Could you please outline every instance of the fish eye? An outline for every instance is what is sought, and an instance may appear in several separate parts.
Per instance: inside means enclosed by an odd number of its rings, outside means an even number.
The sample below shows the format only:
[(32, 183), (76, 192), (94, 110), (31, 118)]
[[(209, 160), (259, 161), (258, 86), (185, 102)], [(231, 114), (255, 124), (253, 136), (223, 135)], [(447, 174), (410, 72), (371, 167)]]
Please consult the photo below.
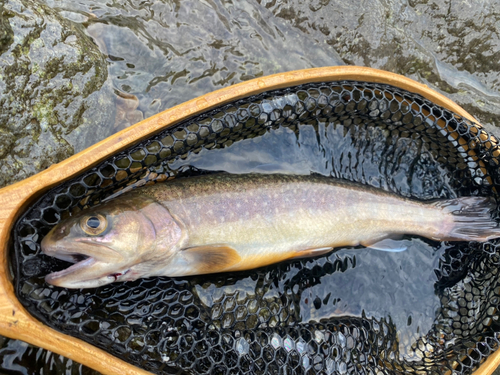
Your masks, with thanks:
[(80, 226), (84, 232), (90, 235), (98, 235), (102, 233), (107, 227), (107, 220), (103, 215), (99, 214), (92, 215), (83, 217), (80, 221)]

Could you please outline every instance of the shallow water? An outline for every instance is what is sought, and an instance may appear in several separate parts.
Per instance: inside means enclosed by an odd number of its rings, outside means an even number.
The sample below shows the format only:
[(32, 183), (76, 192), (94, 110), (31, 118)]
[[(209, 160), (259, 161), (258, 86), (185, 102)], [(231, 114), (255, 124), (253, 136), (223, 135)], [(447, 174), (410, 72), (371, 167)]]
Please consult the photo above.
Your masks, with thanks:
[[(65, 16), (84, 25), (88, 34), (92, 36), (101, 49), (108, 57), (110, 79), (117, 90), (136, 95), (139, 101), (137, 109), (144, 118), (198, 96), (229, 85), (261, 76), (290, 70), (342, 64), (341, 60), (332, 48), (319, 45), (298, 30), (288, 26), (284, 20), (275, 17), (266, 9), (254, 2), (192, 1), (185, 2), (169, 1), (159, 2), (146, 6), (138, 1), (118, 1), (111, 3), (96, 1), (73, 2), (49, 1), (49, 5), (61, 10)], [(131, 120), (116, 125), (116, 130), (129, 125)]]
[(296, 69), (347, 64), (352, 64), (383, 69), (404, 75), (426, 84), (460, 104), (489, 129), (499, 126), (500, 100), (498, 73), (500, 69), (500, 32), (498, 28), (500, 4), (498, 0), (447, 3), (440, 0), (428, 1), (358, 2), (355, 7), (350, 3), (331, 1), (248, 1), (242, 2), (220, 1), (180, 1), (167, 0), (148, 5), (142, 2), (121, 0), (108, 3), (96, 1), (68, 1), (48, 0), (48, 4), (59, 11), (67, 18), (81, 24), (108, 58), (110, 81), (117, 90), (138, 96), (139, 101), (136, 115), (116, 126), (117, 130), (138, 120), (218, 88), (264, 75)]
[[(500, 125), (499, 60), (500, 33), (498, 28), (500, 3), (496, 1), (449, 3), (442, 1), (383, 2), (351, 4), (347, 2), (317, 1), (293, 1), (287, 2), (165, 1), (150, 5), (132, 1), (117, 1), (104, 4), (96, 1), (65, 2), (52, 0), (47, 3), (69, 19), (82, 25), (108, 57), (109, 79), (117, 90), (137, 96), (138, 104), (122, 122), (109, 124), (116, 131), (150, 115), (212, 90), (255, 77), (288, 70), (339, 64), (357, 64), (394, 71), (427, 84), (461, 104), (491, 131)], [(306, 130), (300, 132), (299, 142), (291, 132), (272, 132), (261, 139), (240, 142), (233, 147), (172, 164), (174, 169), (189, 164), (202, 169), (223, 169), (228, 171), (291, 172), (328, 174), (335, 169), (334, 176), (351, 179), (392, 190), (404, 195), (425, 198), (449, 196), (452, 192), (447, 183), (446, 172), (438, 169), (434, 174), (421, 177), (419, 166), (432, 162), (432, 154), (424, 151), (418, 140), (402, 140), (386, 148), (360, 137), (342, 137), (349, 130), (341, 126), (324, 126), (320, 142)], [(353, 260), (347, 270), (323, 277), (339, 287), (329, 292), (320, 284), (306, 287), (300, 301), (302, 321), (346, 314), (392, 317), (401, 335), (411, 341), (415, 333), (427, 329), (435, 312), (437, 298), (430, 288), (436, 280), (432, 270), (444, 250), (438, 245), (413, 238), (409, 251), (393, 254), (361, 249), (340, 251), (339, 255)], [(23, 352), (24, 344), (9, 342), (0, 355), (5, 369), (33, 374), (42, 364), (25, 359), (8, 360)], [(397, 164), (392, 181), (380, 177), (380, 168), (392, 168)], [(373, 158), (359, 158), (352, 147), (372, 150)], [(77, 365), (60, 365), (58, 372), (75, 373)], [(387, 135), (381, 130), (371, 130), (370, 138), (383, 140)], [(67, 138), (77, 151), (85, 148), (70, 133)], [(264, 143), (259, 154), (253, 152), (256, 141)], [(406, 161), (422, 155), (410, 169)], [(210, 158), (216, 156), (221, 164), (215, 167)], [(399, 272), (389, 273), (386, 268), (388, 264)], [(274, 147), (279, 136), (282, 148)], [(373, 294), (375, 284), (381, 294)], [(389, 156), (390, 162), (378, 165)], [(402, 339), (400, 349), (408, 344)]]
[[(154, 372), (172, 366), (204, 372), (211, 367), (213, 353), (206, 341), (219, 343), (217, 358), (242, 358), (242, 370), (255, 362), (268, 367), (274, 353), (293, 367), (298, 359), (307, 370), (314, 360), (316, 370), (323, 366), (352, 367), (364, 362), (368, 350), (370, 358), (387, 357), (393, 368), (409, 361), (416, 366), (435, 366), (435, 351), (451, 343), (459, 351), (470, 347), (473, 335), (496, 334), (494, 329), (486, 332), (496, 317), (486, 294), (493, 293), (497, 263), (496, 246), (459, 243), (448, 249), (439, 249), (440, 257), (429, 258), (434, 275), (422, 285), (420, 280), (407, 287), (418, 300), (421, 286), (427, 293), (434, 284), (435, 293), (428, 295), (428, 311), (415, 310), (417, 317), (408, 316), (406, 294), (396, 294), (391, 286), (409, 275), (396, 273), (394, 282), (372, 250), (359, 262), (355, 256), (357, 248), (344, 253), (340, 250), (326, 257), (283, 263), (252, 271), (177, 279), (163, 278), (143, 279), (127, 284), (115, 283), (94, 291), (66, 290), (46, 286), (44, 275), (68, 266), (39, 254), (38, 241), (70, 206), (93, 204), (135, 178), (141, 165), (150, 167), (163, 178), (170, 176), (190, 176), (204, 172), (195, 166), (215, 152), (210, 165), (213, 170), (223, 170), (237, 159), (240, 172), (260, 170), (290, 172), (289, 168), (306, 156), (309, 162), (304, 171), (341, 177), (385, 188), (406, 196), (424, 199), (457, 195), (492, 195), (491, 186), (482, 176), (488, 172), (492, 180), (499, 181), (495, 168), (481, 167), (472, 153), (460, 151), (445, 128), (456, 129), (468, 140), (476, 128), (443, 112), (437, 122), (418, 114), (406, 113), (407, 105), (397, 100), (388, 101), (389, 87), (383, 96), (379, 85), (323, 83), (282, 90), (238, 101), (238, 110), (231, 104), (207, 115), (200, 115), (139, 144), (122, 154), (50, 192), (21, 219), (14, 234), (17, 261), (11, 265), (16, 272), (18, 297), (28, 306), (37, 307), (28, 311), (52, 327), (70, 333), (77, 329), (78, 337), (118, 355), (132, 361), (145, 339), (149, 344), (147, 368)], [(331, 302), (327, 291), (336, 290), (336, 276), (347, 273), (352, 286), (370, 284), (364, 302), (338, 294)], [(488, 165), (498, 162), (485, 149), (474, 143)], [(355, 98), (362, 94), (358, 104), (345, 104), (348, 91)], [(316, 351), (318, 342), (335, 357)], [(376, 259), (359, 268), (355, 266), (374, 255)], [(406, 243), (418, 255), (419, 243)], [(204, 140), (203, 148), (192, 141), (194, 136)], [(382, 258), (397, 270), (398, 265), (389, 258)], [(196, 350), (191, 352), (190, 340), (198, 341)], [(78, 198), (87, 193), (92, 195), (83, 202)], [(92, 189), (96, 180), (103, 189)], [(420, 269), (409, 261), (409, 270)], [(109, 185), (113, 176), (121, 182)], [(262, 349), (267, 353), (265, 358), (259, 358)], [(387, 278), (390, 285), (380, 290)], [(238, 157), (245, 149), (245, 160)], [(436, 306), (434, 295), (442, 302)], [(246, 353), (250, 344), (255, 350)], [(404, 98), (412, 102), (412, 94)]]
[(0, 336), (0, 369), (2, 374), (17, 375), (48, 374), (87, 375), (100, 374), (75, 362), (69, 359), (40, 348), (35, 347), (19, 340), (11, 340)]

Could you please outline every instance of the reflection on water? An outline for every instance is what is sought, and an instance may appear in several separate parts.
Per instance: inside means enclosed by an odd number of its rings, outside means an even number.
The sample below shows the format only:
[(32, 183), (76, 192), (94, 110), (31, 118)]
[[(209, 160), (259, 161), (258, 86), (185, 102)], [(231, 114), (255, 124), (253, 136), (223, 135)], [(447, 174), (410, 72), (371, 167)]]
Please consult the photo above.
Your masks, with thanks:
[(410, 241), (407, 251), (399, 253), (392, 253), (367, 249), (342, 250), (337, 255), (341, 257), (349, 255), (353, 260), (353, 266), (342, 273), (336, 273), (321, 277), (320, 283), (305, 290), (302, 294), (300, 303), (302, 320), (307, 321), (339, 316), (373, 317), (379, 321), (384, 318), (394, 324), (398, 336), (400, 355), (406, 358), (414, 352), (410, 349), (417, 339), (430, 330), (434, 322), (437, 309), (441, 304), (439, 298), (433, 291), (437, 278), (434, 270), (446, 248), (438, 244), (430, 244), (416, 238)]
[(500, 105), (498, 74), (500, 70), (500, 34), (498, 30), (500, 0), (451, 1), (438, 0), (386, 1), (381, 0), (352, 2), (344, 1), (284, 1), (260, 0), (259, 2), (279, 18), (286, 19), (288, 23), (324, 45), (332, 46), (345, 63), (383, 69), (404, 75), (426, 84), (460, 104), (491, 131), (499, 126)]

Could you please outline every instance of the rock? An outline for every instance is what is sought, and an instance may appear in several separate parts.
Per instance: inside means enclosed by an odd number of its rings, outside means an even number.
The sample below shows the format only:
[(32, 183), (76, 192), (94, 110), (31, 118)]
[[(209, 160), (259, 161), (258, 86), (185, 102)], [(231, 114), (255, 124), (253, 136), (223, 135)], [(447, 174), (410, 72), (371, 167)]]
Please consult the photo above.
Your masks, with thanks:
[(95, 141), (95, 137), (104, 138), (112, 132), (109, 126), (102, 126), (114, 122), (114, 99), (107, 81), (108, 74), (106, 60), (97, 47), (79, 25), (63, 18), (55, 11), (41, 3), (30, 0), (10, 0), (0, 5), (0, 107), (0, 187), (21, 180), (54, 164), (89, 146)]

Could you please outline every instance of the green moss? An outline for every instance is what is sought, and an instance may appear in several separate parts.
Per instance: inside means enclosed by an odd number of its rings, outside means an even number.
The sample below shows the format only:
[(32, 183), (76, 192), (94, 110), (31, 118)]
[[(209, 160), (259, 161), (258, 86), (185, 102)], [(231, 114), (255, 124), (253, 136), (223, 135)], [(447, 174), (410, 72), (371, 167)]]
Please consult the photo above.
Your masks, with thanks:
[[(11, 41), (9, 48), (9, 59), (0, 61), (0, 88), (0, 106), (5, 109), (0, 112), (0, 122), (4, 131), (0, 153), (1, 186), (22, 179), (70, 156), (74, 150), (64, 137), (78, 129), (77, 141), (83, 143), (88, 138), (92, 139), (91, 143), (104, 136), (98, 134), (108, 129), (103, 123), (113, 124), (113, 112), (109, 107), (113, 105), (112, 98), (100, 100), (102, 111), (95, 105), (87, 104), (85, 100), (94, 100), (91, 94), (106, 95), (98, 93), (107, 80), (107, 67), (105, 59), (80, 26), (63, 18), (56, 12), (42, 3), (31, 0), (8, 0), (18, 4), (12, 9), (28, 10), (22, 13), (11, 12), (10, 22), (5, 23), (6, 18), (0, 19), (0, 37)], [(77, 37), (70, 43), (64, 43), (68, 36)], [(8, 29), (12, 24), (12, 35), (2, 31)], [(90, 121), (82, 121), (87, 115)], [(78, 128), (82, 126), (88, 130)]]
[(40, 124), (43, 130), (45, 131), (48, 129), (49, 125), (53, 125), (57, 124), (57, 119), (54, 113), (54, 107), (52, 101), (45, 102), (47, 103), (42, 102), (38, 102), (33, 106), (32, 111), (33, 116), (35, 117)]

